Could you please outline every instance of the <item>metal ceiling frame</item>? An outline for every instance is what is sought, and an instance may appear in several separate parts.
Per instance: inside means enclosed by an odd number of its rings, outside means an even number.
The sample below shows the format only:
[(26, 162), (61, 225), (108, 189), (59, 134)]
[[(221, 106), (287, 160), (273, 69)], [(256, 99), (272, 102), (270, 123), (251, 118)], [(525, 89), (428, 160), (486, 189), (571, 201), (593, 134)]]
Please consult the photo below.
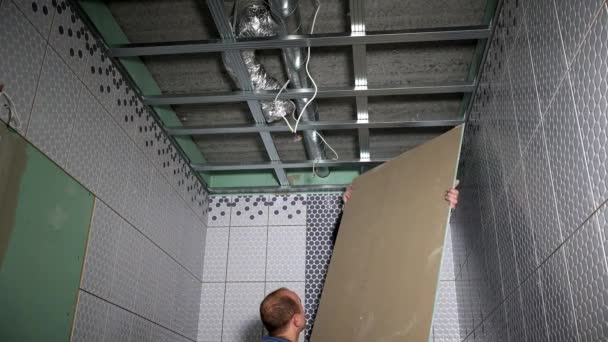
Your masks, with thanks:
[[(374, 122), (355, 120), (349, 121), (320, 121), (300, 124), (299, 127), (303, 130), (351, 130), (391, 128), (443, 128), (454, 127), (464, 123), (464, 120), (436, 120), (414, 121), (378, 121)], [(195, 136), (206, 135), (229, 134), (240, 134), (266, 132), (290, 132), (289, 128), (285, 125), (281, 124), (272, 125), (264, 123), (257, 123), (250, 125), (208, 126), (193, 126), (165, 127), (168, 134), (175, 136)]]
[(355, 160), (323, 160), (313, 161), (309, 160), (303, 161), (275, 161), (256, 163), (243, 163), (239, 164), (227, 163), (216, 163), (192, 164), (193, 169), (197, 171), (225, 171), (248, 170), (260, 170), (275, 169), (279, 167), (283, 169), (300, 169), (316, 167), (343, 167), (367, 165), (378, 165), (391, 159), (389, 158), (381, 158), (379, 159), (375, 159), (363, 160), (359, 159)]
[[(255, 50), (306, 47), (345, 46), (358, 45), (385, 44), (422, 42), (468, 40), (476, 40), (489, 38), (490, 32), (489, 26), (475, 26), (386, 31), (378, 32), (368, 32), (363, 36), (357, 32), (365, 32), (363, 23), (363, 31), (357, 28), (350, 33), (291, 35), (273, 38), (262, 38), (234, 39), (229, 41), (213, 39), (209, 40), (122, 44), (112, 45), (109, 50), (110, 57), (125, 57), (148, 56), (204, 53), (222, 52), (232, 50), (255, 49)], [(363, 0), (351, 0), (351, 2), (359, 3)]]
[[(419, 95), (438, 94), (471, 93), (475, 88), (475, 82), (457, 81), (459, 82), (448, 82), (441, 84), (423, 84), (386, 88), (371, 88), (366, 86), (354, 87), (335, 87), (319, 88), (317, 94), (316, 98), (365, 97), (401, 95)], [(236, 102), (274, 100), (279, 91), (250, 91), (214, 92), (198, 94), (160, 95), (151, 95), (143, 97), (145, 103), (149, 105), (174, 105), (197, 104), (230, 103)], [(310, 98), (314, 93), (314, 89), (310, 88), (302, 88), (298, 89), (290, 89), (281, 93), (277, 99), (295, 99)]]
[[(368, 90), (367, 61), (366, 45), (364, 43), (352, 45), (353, 68), (355, 80), (355, 90), (359, 90), (355, 100), (355, 106), (357, 114), (357, 121), (364, 123), (369, 123), (368, 99), (368, 95), (365, 94), (364, 90)], [(357, 37), (362, 37), (366, 36), (365, 14), (365, 7), (364, 0), (349, 0), (351, 24), (351, 35)], [(359, 157), (362, 160), (369, 160), (371, 157), (370, 144), (370, 133), (368, 127), (364, 126), (358, 129)]]
[[(369, 142), (369, 130), (377, 128), (401, 128), (454, 127), (466, 121), (472, 98), (478, 87), (478, 79), (438, 84), (416, 84), (399, 87), (380, 88), (368, 87), (366, 52), (366, 44), (381, 44), (466, 40), (477, 40), (478, 44), (485, 43), (485, 50), (481, 59), (483, 64), (489, 41), (495, 29), (494, 19), (484, 26), (474, 26), (374, 32), (365, 32), (365, 0), (349, 0), (351, 24), (351, 33), (299, 35), (272, 38), (236, 39), (231, 29), (229, 14), (225, 12), (223, 0), (205, 0), (221, 38), (220, 40), (208, 40), (115, 45), (109, 46), (108, 53), (127, 77), (117, 58), (125, 57), (223, 52), (230, 66), (236, 73), (241, 91), (188, 94), (142, 95), (142, 99), (158, 122), (162, 122), (151, 106), (163, 105), (247, 102), (255, 123), (251, 125), (230, 125), (218, 127), (163, 127), (180, 153), (188, 160), (186, 155), (175, 141), (175, 137), (203, 135), (255, 133), (260, 135), (270, 161), (259, 163), (210, 163), (200, 164), (189, 162), (189, 166), (211, 193), (243, 192), (235, 189), (209, 187), (200, 176), (200, 172), (209, 171), (273, 170), (280, 187), (255, 187), (247, 191), (287, 191), (342, 190), (345, 185), (314, 185), (310, 186), (292, 185), (287, 177), (285, 169), (300, 169), (318, 166), (335, 167), (360, 167), (362, 171), (367, 167), (383, 163), (389, 159), (375, 159), (370, 155)], [(354, 160), (292, 161), (281, 161), (270, 132), (289, 132), (285, 125), (270, 125), (265, 122), (259, 101), (275, 99), (277, 91), (254, 91), (239, 50), (246, 49), (276, 49), (315, 46), (352, 46), (355, 87), (323, 88), (318, 90), (317, 98), (355, 97), (357, 120), (353, 121), (304, 123), (300, 125), (302, 130), (357, 130), (359, 138), (359, 159)], [(458, 120), (394, 121), (370, 122), (368, 110), (368, 96), (443, 94), (462, 93), (466, 95), (462, 102), (466, 109), (464, 119)], [(283, 99), (295, 99), (310, 98), (315, 90), (302, 88), (288, 90), (279, 96)], [(132, 88), (138, 89), (132, 81)]]

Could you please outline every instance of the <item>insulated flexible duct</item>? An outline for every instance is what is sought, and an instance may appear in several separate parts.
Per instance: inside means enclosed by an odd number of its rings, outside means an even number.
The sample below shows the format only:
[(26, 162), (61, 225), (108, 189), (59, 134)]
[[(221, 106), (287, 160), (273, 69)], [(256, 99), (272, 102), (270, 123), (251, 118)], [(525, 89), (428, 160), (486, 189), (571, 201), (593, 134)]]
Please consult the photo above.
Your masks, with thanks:
[[(303, 34), (302, 27), (301, 17), (298, 0), (270, 0), (271, 9), (274, 15), (280, 19), (279, 31), (281, 36), (294, 35), (299, 35)], [(291, 81), (290, 86), (297, 88), (312, 88), (311, 83), (306, 73), (305, 66), (307, 58), (307, 50), (299, 48), (286, 48), (282, 50), (284, 62)], [(304, 131), (303, 135), (306, 150), (310, 159), (317, 160), (323, 160), (327, 159), (321, 140), (315, 131)], [(319, 115), (316, 103), (314, 102), (307, 106), (300, 120), (304, 122), (319, 121)], [(325, 167), (316, 168), (316, 174), (320, 177), (327, 177), (329, 174), (329, 169)], [(299, 113), (306, 105), (309, 99), (296, 99), (296, 105)]]
[[(236, 38), (268, 37), (276, 36), (278, 32), (278, 26), (272, 17), (269, 8), (261, 0), (240, 0), (236, 9), (237, 23), (235, 30)], [(281, 85), (274, 77), (270, 76), (258, 59), (254, 50), (242, 50), (241, 54), (251, 80), (254, 90), (281, 90)], [(280, 119), (291, 113), (296, 109), (293, 101), (280, 99), (276, 101), (261, 101), (262, 111), (267, 122), (272, 122)], [(232, 78), (236, 81), (236, 76), (230, 68), (223, 55), (225, 65)]]

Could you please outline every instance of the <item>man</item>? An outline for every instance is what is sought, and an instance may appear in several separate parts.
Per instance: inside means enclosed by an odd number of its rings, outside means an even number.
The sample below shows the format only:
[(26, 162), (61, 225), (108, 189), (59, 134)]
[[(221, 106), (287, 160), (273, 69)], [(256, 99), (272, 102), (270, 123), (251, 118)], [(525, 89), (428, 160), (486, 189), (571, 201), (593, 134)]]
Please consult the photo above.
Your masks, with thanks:
[(306, 325), (304, 310), (299, 296), (294, 292), (285, 288), (281, 288), (271, 293), (265, 297), (260, 306), (260, 314), (263, 325), (269, 333), (269, 336), (263, 338), (261, 342), (294, 342), (298, 341), (299, 335), (304, 329)]
[[(286, 288), (281, 288), (271, 293), (265, 297), (260, 306), (260, 314), (263, 325), (269, 333), (269, 336), (262, 338), (262, 342), (297, 342), (300, 334), (304, 329), (306, 325), (305, 314), (301, 300), (296, 293)], [(455, 209), (458, 202), (459, 191), (454, 188), (445, 192), (445, 199), (449, 204), (450, 208)], [(343, 196), (344, 203), (347, 203), (352, 197), (354, 187), (348, 186)], [(457, 180), (456, 188), (460, 182)]]

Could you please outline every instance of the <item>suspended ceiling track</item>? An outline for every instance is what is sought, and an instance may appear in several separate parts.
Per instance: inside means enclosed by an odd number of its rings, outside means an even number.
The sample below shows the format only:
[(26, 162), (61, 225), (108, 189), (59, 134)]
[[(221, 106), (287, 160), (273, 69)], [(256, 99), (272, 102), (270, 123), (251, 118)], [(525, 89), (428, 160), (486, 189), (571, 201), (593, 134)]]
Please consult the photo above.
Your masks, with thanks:
[[(389, 88), (367, 88), (366, 45), (375, 44), (467, 40), (487, 41), (492, 35), (494, 25), (459, 27), (373, 32), (365, 32), (364, 0), (350, 0), (351, 22), (351, 33), (295, 35), (280, 38), (236, 39), (233, 34), (221, 0), (206, 0), (222, 40), (191, 41), (114, 45), (109, 47), (109, 54), (118, 61), (118, 57), (187, 54), (194, 53), (225, 52), (239, 78), (239, 84), (244, 91), (181, 95), (143, 96), (144, 103), (152, 105), (247, 102), (256, 123), (252, 125), (235, 125), (219, 127), (163, 127), (170, 136), (220, 134), (259, 133), (271, 161), (264, 163), (240, 164), (189, 164), (196, 174), (201, 171), (242, 170), (274, 170), (281, 187), (258, 187), (247, 190), (264, 192), (295, 191), (343, 190), (344, 185), (316, 185), (308, 186), (290, 185), (284, 169), (308, 168), (315, 166), (374, 166), (388, 159), (373, 159), (369, 154), (369, 129), (393, 127), (451, 127), (461, 124), (463, 120), (403, 121), (389, 122), (369, 122), (367, 110), (367, 97), (373, 96), (457, 93), (470, 94), (476, 90), (477, 81), (440, 84), (423, 84)], [(281, 162), (270, 132), (288, 131), (285, 126), (266, 124), (262, 115), (259, 100), (273, 100), (277, 92), (269, 91), (251, 91), (249, 76), (238, 51), (244, 49), (275, 49), (293, 47), (349, 46), (353, 48), (353, 67), (355, 78), (355, 87), (319, 89), (318, 98), (356, 97), (357, 121), (331, 122), (322, 122), (300, 125), (304, 129), (332, 130), (355, 129), (359, 130), (360, 159), (354, 160)], [(279, 97), (293, 99), (311, 97), (313, 89), (291, 89)], [(210, 193), (226, 193), (243, 189), (218, 188), (208, 187)], [(180, 146), (173, 140), (174, 146)], [(185, 155), (180, 149), (180, 154)]]
[(298, 35), (290, 35), (285, 37), (245, 39), (234, 39), (230, 41), (220, 40), (177, 41), (169, 42), (111, 45), (109, 52), (112, 57), (126, 57), (185, 54), (219, 52), (248, 49), (277, 49), (286, 48), (360, 45), (424, 42), (487, 39), (490, 34), (490, 28), (486, 26), (468, 26), (464, 27), (432, 28), (428, 29), (369, 32), (362, 34), (360, 32), (344, 33)]
[(225, 163), (216, 163), (192, 164), (193, 169), (197, 171), (231, 171), (254, 170), (274, 169), (278, 167), (285, 169), (300, 169), (316, 167), (343, 167), (367, 165), (376, 165), (381, 164), (389, 160), (388, 158), (381, 158), (383, 159), (365, 160), (326, 160), (312, 161), (308, 160), (304, 161), (286, 161), (284, 162), (276, 161), (257, 163), (239, 163), (235, 164)]
[[(463, 123), (463, 120), (427, 120), (425, 121), (388, 121), (380, 122), (358, 121), (343, 121), (339, 122), (325, 121), (320, 121), (312, 123), (303, 123), (298, 126), (303, 130), (340, 130), (363, 129), (396, 128), (425, 128), (437, 127), (441, 128), (454, 127)], [(251, 125), (208, 126), (181, 127), (165, 127), (168, 134), (175, 136), (190, 136), (205, 135), (228, 134), (237, 134), (267, 132), (290, 132), (289, 128), (285, 125), (271, 125), (264, 123), (258, 123)]]
[[(356, 87), (326, 88), (319, 88), (316, 98), (332, 98), (366, 96), (419, 95), (434, 94), (471, 93), (475, 88), (475, 82), (457, 81), (459, 82), (449, 82), (442, 84), (427, 84), (411, 85), (399, 87), (383, 88)], [(171, 105), (225, 103), (268, 100), (274, 100), (279, 91), (234, 91), (230, 92), (215, 92), (199, 94), (157, 95), (144, 96), (144, 102), (149, 105)], [(279, 99), (295, 99), (310, 98), (314, 93), (314, 89), (290, 89), (280, 94)]]
[[(363, 43), (359, 43), (352, 46), (353, 66), (355, 89), (364, 90), (368, 90), (367, 61), (366, 45)], [(365, 15), (365, 0), (349, 0), (351, 27), (351, 36), (366, 36)], [(363, 160), (367, 160), (371, 158), (370, 143), (370, 135), (368, 127), (362, 126), (358, 131), (359, 158)], [(368, 96), (364, 92), (360, 92), (355, 98), (355, 106), (357, 114), (357, 121), (362, 122), (369, 122), (368, 101)]]

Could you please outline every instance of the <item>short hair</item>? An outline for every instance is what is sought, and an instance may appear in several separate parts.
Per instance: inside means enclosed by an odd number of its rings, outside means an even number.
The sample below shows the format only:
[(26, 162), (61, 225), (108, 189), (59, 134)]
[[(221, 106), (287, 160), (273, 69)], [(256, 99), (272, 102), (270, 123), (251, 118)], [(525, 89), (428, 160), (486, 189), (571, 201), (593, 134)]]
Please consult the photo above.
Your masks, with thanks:
[(289, 322), (295, 314), (300, 313), (300, 307), (296, 301), (284, 292), (291, 291), (286, 288), (281, 288), (272, 292), (265, 297), (260, 306), (260, 314), (263, 325), (268, 331), (271, 336), (283, 332), (287, 327)]

